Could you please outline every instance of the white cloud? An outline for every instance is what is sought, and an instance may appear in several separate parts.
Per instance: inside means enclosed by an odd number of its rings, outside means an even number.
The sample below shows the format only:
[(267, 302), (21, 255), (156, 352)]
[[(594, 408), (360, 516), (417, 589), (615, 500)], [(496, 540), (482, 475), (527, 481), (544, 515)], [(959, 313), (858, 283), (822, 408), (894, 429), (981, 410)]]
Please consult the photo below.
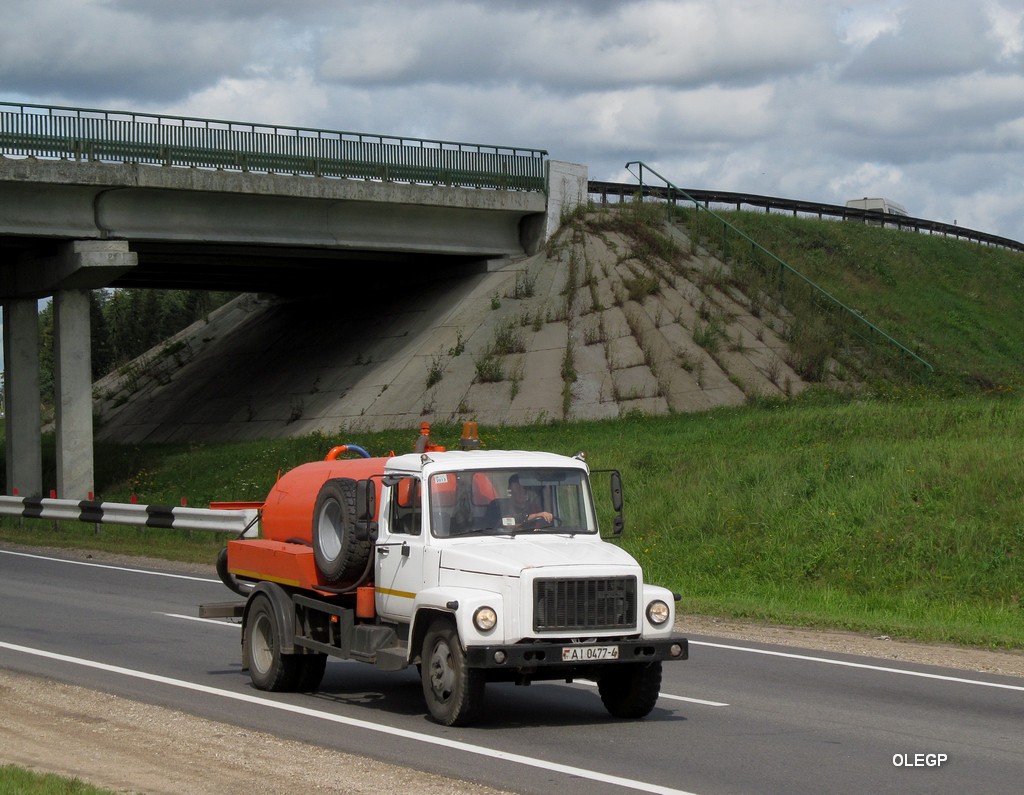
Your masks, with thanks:
[(990, 26), (989, 35), (995, 41), (1001, 59), (1019, 64), (1018, 58), (1024, 51), (1024, 9), (1019, 8), (1008, 8), (1000, 2), (990, 2), (985, 6)]
[(322, 78), (354, 85), (367, 82), (435, 82), (504, 84), (519, 82), (544, 85), (553, 90), (592, 89), (653, 84), (684, 86), (702, 82), (760, 81), (767, 75), (799, 69), (834, 51), (838, 44), (825, 16), (799, 13), (806, 4), (784, 0), (727, 3), (655, 1), (621, 4), (603, 15), (592, 15), (585, 6), (552, 4), (523, 12), (514, 6), (452, 1), (433, 4), (409, 4), (399, 16), (388, 5), (365, 6), (354, 19), (344, 20), (323, 37)]
[[(849, 199), (861, 197), (880, 197), (893, 198), (902, 194), (903, 184), (903, 170), (888, 165), (875, 163), (861, 163), (851, 172), (834, 177), (828, 184), (829, 190), (834, 197), (847, 197), (841, 200), (837, 198), (835, 203), (844, 204)], [(917, 214), (911, 208), (907, 208), (911, 215)]]
[(898, 9), (886, 2), (861, 2), (842, 9), (839, 13), (837, 26), (844, 44), (856, 50), (862, 49), (882, 35), (893, 33), (901, 26)]

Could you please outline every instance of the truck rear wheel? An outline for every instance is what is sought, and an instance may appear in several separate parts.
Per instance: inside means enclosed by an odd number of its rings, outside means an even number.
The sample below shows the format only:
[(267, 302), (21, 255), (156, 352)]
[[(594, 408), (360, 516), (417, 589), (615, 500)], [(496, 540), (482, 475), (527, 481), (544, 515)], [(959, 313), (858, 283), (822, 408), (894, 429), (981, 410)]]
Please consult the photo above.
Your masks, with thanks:
[(348, 478), (336, 478), (325, 482), (318, 493), (313, 512), (312, 541), (315, 561), (319, 570), (329, 582), (345, 581), (354, 582), (364, 571), (370, 551), (370, 544), (367, 539), (359, 540), (354, 533), (355, 523), (356, 481)]
[(298, 655), (285, 655), (281, 653), (282, 631), (269, 598), (261, 594), (253, 596), (248, 613), (245, 628), (246, 636), (244, 646), (247, 665), (253, 685), (258, 689), (270, 691), (286, 691), (294, 689), (300, 672)]
[(634, 663), (611, 666), (603, 673), (598, 681), (598, 689), (603, 703), (610, 714), (616, 718), (629, 719), (643, 718), (652, 711), (659, 697), (662, 674), (662, 663), (657, 661), (649, 663)]
[(485, 680), (480, 670), (467, 668), (465, 655), (454, 627), (449, 621), (438, 619), (430, 626), (424, 639), (421, 660), (421, 681), (428, 709), (432, 718), (441, 724), (449, 726), (467, 725), (475, 719), (483, 702)]

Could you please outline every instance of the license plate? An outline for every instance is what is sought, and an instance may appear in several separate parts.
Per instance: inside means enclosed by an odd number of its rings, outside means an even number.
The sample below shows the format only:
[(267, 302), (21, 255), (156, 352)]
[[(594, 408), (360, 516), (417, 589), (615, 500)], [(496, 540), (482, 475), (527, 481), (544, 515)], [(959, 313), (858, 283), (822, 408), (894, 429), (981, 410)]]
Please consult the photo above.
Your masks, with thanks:
[(562, 651), (562, 661), (567, 662), (595, 661), (608, 660), (617, 660), (619, 657), (619, 649), (618, 645), (603, 646), (582, 645), (574, 646), (564, 647)]

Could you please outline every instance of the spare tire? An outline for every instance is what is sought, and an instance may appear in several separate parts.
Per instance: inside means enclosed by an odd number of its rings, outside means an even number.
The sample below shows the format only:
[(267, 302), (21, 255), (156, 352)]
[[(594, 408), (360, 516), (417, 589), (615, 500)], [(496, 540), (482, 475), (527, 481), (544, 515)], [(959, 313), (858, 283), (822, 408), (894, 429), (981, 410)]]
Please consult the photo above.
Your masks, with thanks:
[(315, 504), (312, 522), (312, 544), (316, 563), (319, 571), (330, 582), (355, 582), (364, 571), (372, 546), (368, 539), (357, 539), (355, 531), (356, 480), (346, 478), (337, 478), (326, 481), (320, 489)]

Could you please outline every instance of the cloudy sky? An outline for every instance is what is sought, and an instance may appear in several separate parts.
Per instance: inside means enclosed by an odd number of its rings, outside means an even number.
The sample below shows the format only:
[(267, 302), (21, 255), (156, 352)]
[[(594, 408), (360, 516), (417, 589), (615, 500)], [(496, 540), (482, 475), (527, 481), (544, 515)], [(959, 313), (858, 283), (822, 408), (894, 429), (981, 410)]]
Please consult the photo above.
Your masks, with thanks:
[(894, 198), (915, 215), (1024, 240), (1024, 0), (501, 0), (361, 0), (4, 0), (0, 40), (0, 100), (140, 111), (547, 149), (553, 159), (586, 164), (594, 179), (628, 180), (625, 162), (642, 159), (681, 187), (742, 191), (836, 203), (867, 195)]

